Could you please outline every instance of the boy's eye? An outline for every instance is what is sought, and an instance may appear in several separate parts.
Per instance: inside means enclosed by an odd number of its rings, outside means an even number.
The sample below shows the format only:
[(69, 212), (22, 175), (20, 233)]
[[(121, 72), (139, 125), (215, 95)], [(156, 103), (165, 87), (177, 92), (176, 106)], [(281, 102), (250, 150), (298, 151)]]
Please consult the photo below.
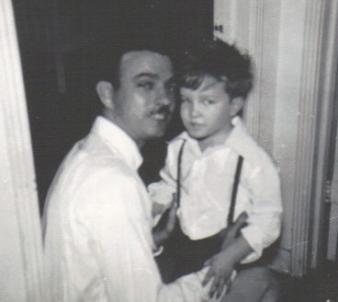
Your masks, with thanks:
[(212, 99), (203, 99), (202, 102), (204, 105), (211, 105), (216, 103), (216, 101)]
[(138, 83), (137, 86), (142, 88), (146, 90), (152, 90), (154, 88), (155, 84), (151, 81), (142, 81)]

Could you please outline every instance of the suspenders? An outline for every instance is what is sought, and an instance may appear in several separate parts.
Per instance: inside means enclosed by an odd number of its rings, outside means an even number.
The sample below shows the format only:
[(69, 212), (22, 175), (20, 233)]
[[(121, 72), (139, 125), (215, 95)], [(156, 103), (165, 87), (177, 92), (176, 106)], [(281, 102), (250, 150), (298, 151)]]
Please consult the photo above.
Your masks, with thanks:
[(177, 204), (178, 208), (180, 206), (181, 192), (181, 167), (183, 151), (186, 141), (187, 140), (183, 140), (183, 141), (178, 154), (177, 170), (176, 185), (176, 196)]
[[(170, 237), (164, 245), (164, 255), (162, 259), (170, 259), (171, 267), (169, 270), (165, 263), (169, 263), (164, 261), (163, 262), (159, 261), (160, 269), (165, 282), (171, 282), (181, 276), (197, 271), (202, 268), (205, 261), (220, 251), (224, 240), (222, 231), (212, 236), (202, 239), (196, 240), (192, 240), (182, 232), (179, 222), (177, 220), (175, 227), (174, 235)], [(235, 173), (229, 210), (228, 218), (228, 225), (232, 224), (235, 208), (236, 197), (243, 163), (243, 157), (239, 156)], [(180, 206), (181, 192), (181, 171), (183, 154), (186, 141), (185, 139), (180, 146), (177, 160), (176, 193), (177, 205)]]
[(241, 172), (243, 163), (243, 158), (240, 154), (237, 161), (236, 171), (235, 173), (234, 180), (232, 190), (231, 201), (228, 214), (227, 221), (227, 225), (229, 225), (233, 223), (234, 221), (234, 214), (236, 202), (236, 200), (238, 188)]
[[(237, 194), (240, 177), (242, 169), (243, 161), (243, 156), (239, 155), (236, 168), (232, 190), (231, 199), (227, 220), (227, 225), (229, 225), (234, 222), (234, 214)], [(186, 141), (187, 140), (183, 140), (178, 155), (177, 169), (176, 192), (177, 203), (178, 207), (180, 205), (181, 193), (181, 169), (183, 152)]]

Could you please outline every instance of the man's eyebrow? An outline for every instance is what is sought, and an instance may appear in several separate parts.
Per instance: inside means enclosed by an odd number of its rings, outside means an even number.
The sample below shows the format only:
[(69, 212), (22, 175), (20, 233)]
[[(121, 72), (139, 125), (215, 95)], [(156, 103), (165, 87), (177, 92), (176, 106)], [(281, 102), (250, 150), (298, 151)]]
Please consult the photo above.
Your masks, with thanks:
[(153, 79), (155, 79), (159, 78), (158, 74), (149, 72), (143, 72), (138, 74), (133, 78), (138, 79), (144, 77), (149, 77)]

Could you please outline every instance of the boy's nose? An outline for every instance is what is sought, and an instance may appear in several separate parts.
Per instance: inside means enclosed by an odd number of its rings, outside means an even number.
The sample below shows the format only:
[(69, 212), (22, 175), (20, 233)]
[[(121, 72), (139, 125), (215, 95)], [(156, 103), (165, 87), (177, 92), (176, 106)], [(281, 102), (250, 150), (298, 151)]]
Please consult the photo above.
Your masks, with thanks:
[(200, 113), (200, 106), (195, 102), (193, 102), (191, 106), (191, 115), (192, 117), (196, 117), (200, 115), (201, 111)]

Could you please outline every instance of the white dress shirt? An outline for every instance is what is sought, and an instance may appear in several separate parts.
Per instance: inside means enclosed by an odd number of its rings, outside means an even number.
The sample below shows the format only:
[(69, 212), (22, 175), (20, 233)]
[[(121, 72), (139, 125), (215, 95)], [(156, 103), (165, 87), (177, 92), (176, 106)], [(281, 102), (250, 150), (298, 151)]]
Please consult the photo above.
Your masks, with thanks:
[(142, 161), (137, 145), (119, 128), (104, 118), (98, 116), (89, 135), (75, 145), (62, 164), (48, 193), (44, 219), (45, 243), (46, 284), (49, 288), (51, 301), (76, 302), (74, 301), (152, 302), (173, 301), (203, 301), (207, 288), (202, 289), (201, 282), (204, 272), (186, 276), (169, 285), (164, 285), (153, 257), (154, 245), (151, 232), (152, 225), (151, 204), (145, 188), (136, 171)]
[(189, 136), (187, 132), (183, 132), (169, 143), (165, 166), (160, 173), (162, 181), (152, 184), (148, 187), (152, 201), (168, 206), (176, 189), (178, 154), (183, 141), (186, 140), (183, 152), (181, 167), (181, 202), (178, 210), (182, 231), (193, 240), (202, 239), (213, 235), (226, 227), (234, 178), (238, 158), (241, 154), (244, 159), (238, 190), (234, 218), (238, 217), (245, 210), (248, 215), (248, 225), (242, 229), (241, 233), (254, 251), (244, 259), (242, 263), (255, 261), (261, 256), (262, 250), (272, 244), (278, 237), (280, 233), (282, 208), (279, 176), (275, 166), (269, 157), (249, 135), (240, 118), (236, 117), (232, 122), (234, 126), (229, 136), (223, 144), (207, 148), (203, 153), (199, 147), (198, 142)]

